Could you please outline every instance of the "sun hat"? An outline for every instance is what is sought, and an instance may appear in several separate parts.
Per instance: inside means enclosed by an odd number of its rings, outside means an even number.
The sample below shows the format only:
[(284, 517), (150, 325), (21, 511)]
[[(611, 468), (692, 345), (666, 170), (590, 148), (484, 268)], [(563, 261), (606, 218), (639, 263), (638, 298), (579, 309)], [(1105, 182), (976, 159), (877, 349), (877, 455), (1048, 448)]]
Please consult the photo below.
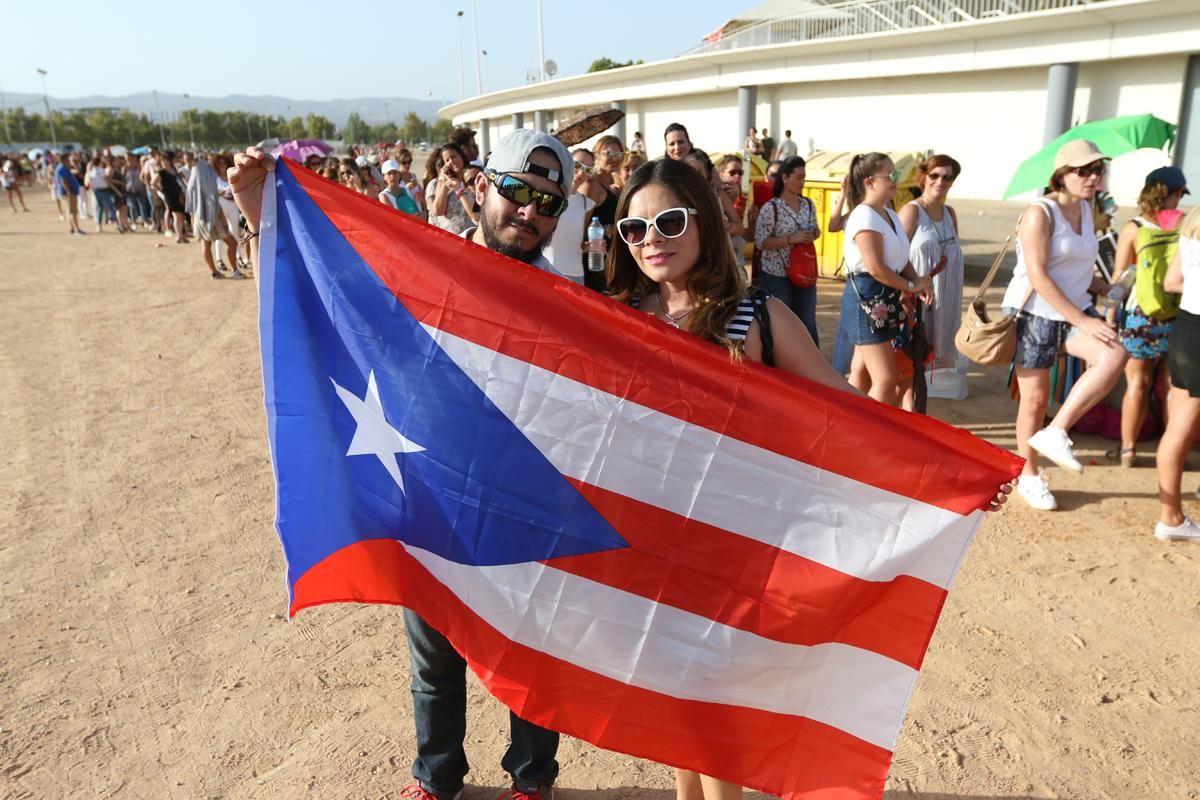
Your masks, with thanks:
[[(530, 173), (544, 177), (558, 184), (566, 197), (569, 193), (574, 173), (574, 162), (566, 146), (554, 136), (531, 129), (519, 128), (505, 135), (491, 153), (485, 168), (496, 173)], [(559, 169), (549, 169), (529, 162), (529, 158), (533, 151), (540, 148), (548, 149), (555, 156), (559, 164)]]
[(1157, 183), (1162, 183), (1169, 191), (1173, 192), (1183, 189), (1185, 194), (1190, 194), (1186, 187), (1187, 183), (1186, 176), (1181, 168), (1174, 166), (1164, 166), (1151, 171), (1145, 178), (1145, 187)]
[(1054, 166), (1055, 171), (1067, 167), (1076, 168), (1088, 165), (1098, 160), (1110, 160), (1102, 153), (1094, 142), (1084, 139), (1075, 139), (1062, 144), (1055, 157)]

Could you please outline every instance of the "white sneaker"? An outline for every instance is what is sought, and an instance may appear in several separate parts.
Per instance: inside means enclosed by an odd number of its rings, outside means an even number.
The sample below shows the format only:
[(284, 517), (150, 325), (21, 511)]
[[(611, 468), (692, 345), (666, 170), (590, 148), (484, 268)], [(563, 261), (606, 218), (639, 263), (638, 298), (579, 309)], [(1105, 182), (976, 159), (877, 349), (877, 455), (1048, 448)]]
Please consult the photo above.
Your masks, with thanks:
[(1178, 526), (1169, 526), (1162, 522), (1156, 523), (1154, 534), (1156, 538), (1166, 541), (1185, 541), (1200, 542), (1200, 526), (1185, 515), (1183, 522)]
[(1066, 432), (1057, 428), (1047, 427), (1034, 434), (1028, 441), (1028, 445), (1059, 466), (1077, 473), (1083, 473), (1083, 466), (1075, 457), (1071, 447), (1073, 443), (1068, 437)]
[(1048, 511), (1056, 510), (1058, 508), (1056, 499), (1050, 491), (1044, 478), (1040, 474), (1035, 476), (1025, 475), (1020, 475), (1017, 486), (1017, 492), (1028, 505), (1037, 510)]

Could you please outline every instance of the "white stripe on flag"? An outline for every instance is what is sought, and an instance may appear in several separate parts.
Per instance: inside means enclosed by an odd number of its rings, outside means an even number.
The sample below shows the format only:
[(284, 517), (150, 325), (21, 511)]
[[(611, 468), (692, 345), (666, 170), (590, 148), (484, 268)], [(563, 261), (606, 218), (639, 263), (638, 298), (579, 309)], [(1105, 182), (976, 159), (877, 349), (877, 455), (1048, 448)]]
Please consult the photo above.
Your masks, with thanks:
[(727, 704), (804, 717), (832, 726), (887, 750), (892, 750), (917, 671), (870, 651), (839, 643), (806, 646), (781, 643), (535, 562), (479, 567), (451, 562), (422, 549), (406, 546), (410, 553), (481, 618), (513, 641), (617, 681), (682, 699)]
[[(427, 332), (563, 475), (762, 542), (862, 579), (886, 582), (904, 573), (947, 589), (983, 512), (964, 516), (842, 476), (700, 427), (428, 326)], [(834, 431), (827, 435), (852, 435), (850, 431)]]

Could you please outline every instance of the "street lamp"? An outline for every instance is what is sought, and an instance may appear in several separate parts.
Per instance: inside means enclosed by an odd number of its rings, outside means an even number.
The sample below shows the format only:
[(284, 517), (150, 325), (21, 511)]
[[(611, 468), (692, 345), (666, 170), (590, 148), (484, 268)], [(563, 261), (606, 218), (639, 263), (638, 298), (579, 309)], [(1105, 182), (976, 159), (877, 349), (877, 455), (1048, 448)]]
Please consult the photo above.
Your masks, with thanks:
[(153, 90), (156, 113), (160, 135), (160, 145), (162, 150), (165, 151), (166, 147), (165, 134), (163, 126), (161, 110), (159, 106), (157, 90)]
[(3, 118), (3, 122), (5, 139), (6, 144), (11, 145), (12, 142), (9, 130), (9, 125), (6, 104), (2, 88), (0, 90), (0, 114)]
[(43, 87), (43, 98), (49, 123), (52, 141), (52, 148), (56, 150), (58, 149), (55, 129), (52, 114), (50, 108), (46, 86), (46, 79), (47, 71), (38, 67), (36, 71), (40, 74)]
[[(485, 49), (480, 51), (483, 57), (483, 74), (488, 74), (487, 61), (487, 57), (488, 53)], [(481, 85), (481, 94), (484, 90), (486, 88), (486, 84)]]
[[(194, 151), (196, 148), (196, 142), (194, 134), (193, 117), (192, 109), (188, 109), (189, 136), (191, 143), (191, 147)], [(189, 93), (184, 93), (182, 96), (187, 99), (191, 99)]]
[(474, 33), (474, 43), (476, 54), (475, 61), (477, 84), (477, 94), (483, 94), (482, 84), (480, 51), (479, 42), (478, 23), (477, 4), (476, 0), (472, 0), (473, 27)]
[(458, 27), (459, 39), (460, 61), (460, 100), (465, 99), (465, 72), (463, 48), (463, 38), (462, 19), (464, 15), (464, 11), (460, 10), (457, 13), (459, 23)]

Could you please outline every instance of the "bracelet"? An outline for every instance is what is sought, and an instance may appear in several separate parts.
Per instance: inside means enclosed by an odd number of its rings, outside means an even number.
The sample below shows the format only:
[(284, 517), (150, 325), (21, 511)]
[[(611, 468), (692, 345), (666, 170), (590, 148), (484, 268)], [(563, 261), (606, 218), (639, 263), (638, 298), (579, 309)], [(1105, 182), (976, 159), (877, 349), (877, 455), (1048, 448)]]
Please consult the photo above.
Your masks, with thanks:
[(251, 231), (247, 230), (249, 231), (239, 240), (239, 244), (244, 245), (248, 243), (251, 240), (259, 235), (257, 231)]

